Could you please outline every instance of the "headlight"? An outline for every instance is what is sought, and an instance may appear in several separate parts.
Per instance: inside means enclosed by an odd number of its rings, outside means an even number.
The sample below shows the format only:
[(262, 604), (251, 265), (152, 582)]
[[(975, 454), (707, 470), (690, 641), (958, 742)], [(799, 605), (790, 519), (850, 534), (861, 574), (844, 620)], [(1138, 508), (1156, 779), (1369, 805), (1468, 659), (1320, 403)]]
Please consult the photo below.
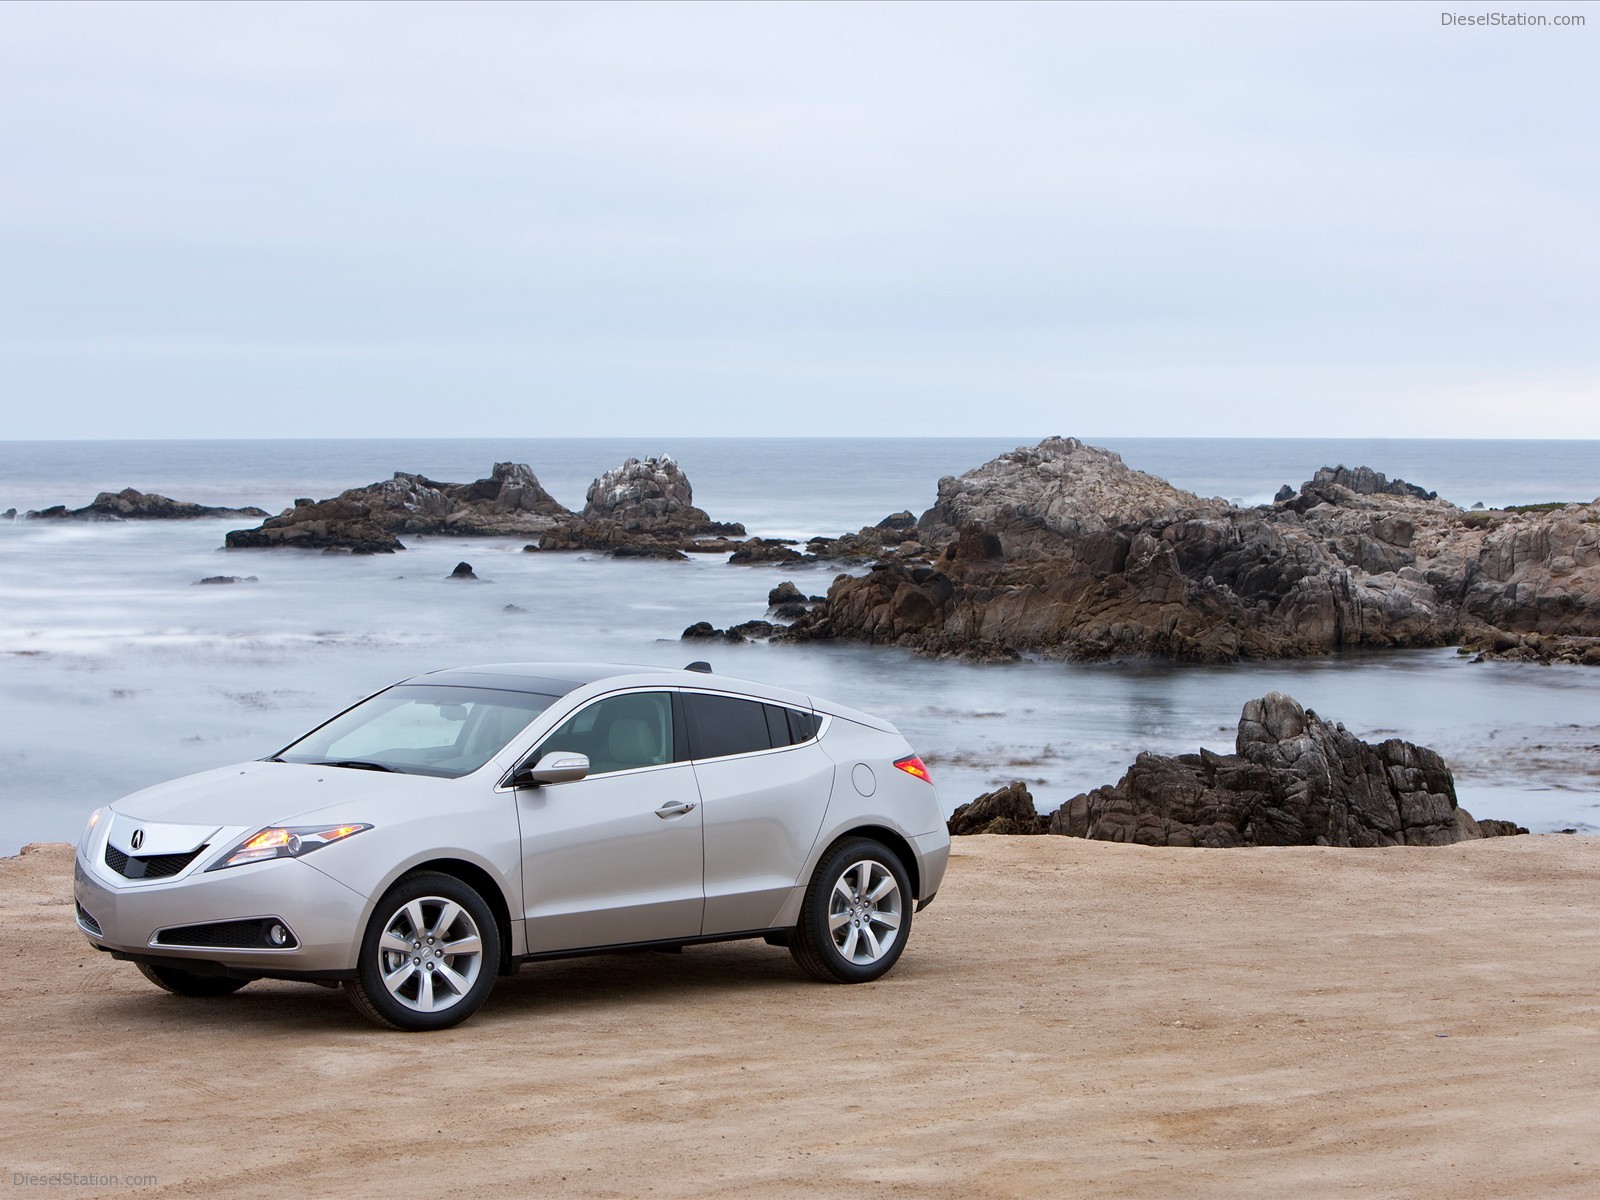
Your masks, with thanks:
[(81, 852), (86, 852), (98, 823), (104, 818), (109, 811), (109, 807), (101, 807), (92, 813), (80, 838), (77, 849)]
[(315, 850), (372, 828), (372, 824), (358, 823), (307, 827), (269, 827), (256, 832), (236, 845), (221, 861), (206, 870), (211, 871), (273, 859), (301, 857)]

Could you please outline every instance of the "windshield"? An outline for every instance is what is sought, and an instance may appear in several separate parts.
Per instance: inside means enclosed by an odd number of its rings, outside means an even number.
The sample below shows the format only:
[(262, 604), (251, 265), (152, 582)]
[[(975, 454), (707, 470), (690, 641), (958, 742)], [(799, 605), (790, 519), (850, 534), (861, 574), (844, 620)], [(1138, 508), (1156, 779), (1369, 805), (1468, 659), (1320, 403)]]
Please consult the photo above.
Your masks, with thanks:
[(279, 761), (458, 778), (480, 768), (558, 697), (546, 694), (432, 684), (406, 684), (393, 687), (340, 714), (274, 756)]

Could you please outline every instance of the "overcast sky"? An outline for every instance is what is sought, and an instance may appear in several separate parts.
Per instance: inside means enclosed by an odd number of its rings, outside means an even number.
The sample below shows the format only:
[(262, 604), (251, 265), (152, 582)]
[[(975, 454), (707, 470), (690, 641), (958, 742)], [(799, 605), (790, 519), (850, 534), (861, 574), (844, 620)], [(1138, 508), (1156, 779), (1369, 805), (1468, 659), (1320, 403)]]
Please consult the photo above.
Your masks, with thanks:
[[(1487, 5), (349, 4), (0, 4), (0, 438), (874, 434), (1600, 437), (1600, 4)], [(1440, 11), (1585, 15), (1585, 27), (1445, 27)]]

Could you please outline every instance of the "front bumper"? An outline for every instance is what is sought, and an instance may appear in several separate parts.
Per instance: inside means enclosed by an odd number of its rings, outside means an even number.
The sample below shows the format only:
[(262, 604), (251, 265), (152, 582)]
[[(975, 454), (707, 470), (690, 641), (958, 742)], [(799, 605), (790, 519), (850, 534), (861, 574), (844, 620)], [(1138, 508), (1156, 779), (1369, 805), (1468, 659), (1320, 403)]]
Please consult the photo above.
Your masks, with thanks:
[[(185, 961), (234, 973), (304, 977), (348, 975), (355, 968), (367, 898), (296, 859), (280, 859), (206, 874), (203, 861), (171, 880), (117, 882), (117, 877), (89, 856), (104, 854), (102, 841), (93, 838), (77, 852), (74, 883), (79, 928), (94, 946), (120, 956), (181, 966)], [(291, 930), (295, 944), (286, 949), (172, 945), (171, 929), (218, 922), (241, 922), (272, 917)]]

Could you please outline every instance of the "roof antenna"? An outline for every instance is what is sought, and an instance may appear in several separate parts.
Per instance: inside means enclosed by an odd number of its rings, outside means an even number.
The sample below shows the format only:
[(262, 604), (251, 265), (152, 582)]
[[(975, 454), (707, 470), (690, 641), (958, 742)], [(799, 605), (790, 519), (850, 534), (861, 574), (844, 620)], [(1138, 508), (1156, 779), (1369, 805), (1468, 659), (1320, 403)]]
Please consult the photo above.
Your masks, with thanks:
[(688, 664), (684, 669), (689, 671), (708, 674), (712, 674), (712, 669), (709, 663), (701, 660), (697, 660)]

